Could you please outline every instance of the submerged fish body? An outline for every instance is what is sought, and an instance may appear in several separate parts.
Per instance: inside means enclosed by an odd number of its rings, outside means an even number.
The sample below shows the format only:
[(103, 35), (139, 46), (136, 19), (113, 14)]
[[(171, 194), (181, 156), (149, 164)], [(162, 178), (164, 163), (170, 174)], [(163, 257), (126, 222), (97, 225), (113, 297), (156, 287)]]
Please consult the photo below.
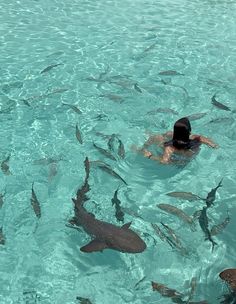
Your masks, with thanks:
[(10, 155), (8, 155), (6, 159), (1, 162), (1, 168), (2, 172), (6, 175), (11, 175), (11, 174), (8, 163), (9, 163), (10, 157)]
[(65, 105), (72, 109), (75, 113), (80, 114), (82, 113), (78, 107), (72, 104), (62, 103), (62, 105)]
[(216, 97), (216, 94), (214, 94), (211, 101), (212, 101), (212, 104), (220, 109), (227, 111), (231, 111), (231, 109), (227, 106), (217, 101), (215, 97)]
[(42, 74), (46, 72), (48, 72), (52, 69), (58, 66), (62, 65), (64, 64), (61, 63), (57, 64), (53, 64), (47, 67), (40, 72), (40, 74)]
[(115, 192), (113, 197), (111, 201), (112, 201), (112, 205), (115, 205), (115, 212), (116, 210), (115, 215), (117, 220), (123, 222), (124, 222), (124, 212), (122, 211), (121, 202), (118, 198), (118, 188)]
[(5, 237), (4, 236), (2, 226), (0, 229), (0, 245), (5, 245)]
[(178, 208), (172, 205), (166, 204), (158, 204), (157, 207), (163, 210), (176, 216), (188, 224), (189, 224), (191, 229), (194, 230), (194, 220), (184, 212)]
[(32, 187), (31, 203), (31, 204), (35, 214), (39, 219), (41, 216), (41, 209), (40, 204), (34, 191), (33, 187), (34, 183), (33, 182)]
[(152, 110), (151, 110), (146, 113), (148, 115), (153, 115), (157, 113), (168, 113), (178, 115), (178, 112), (172, 109), (168, 108), (157, 108)]
[(207, 241), (208, 239), (212, 244), (212, 250), (213, 250), (215, 245), (217, 245), (217, 244), (212, 238), (209, 228), (208, 229), (209, 224), (207, 215), (207, 211), (208, 207), (203, 207), (202, 211), (199, 217), (199, 223), (201, 228), (205, 235)]
[(120, 139), (117, 141), (119, 142), (118, 149), (118, 154), (123, 160), (125, 157), (125, 150), (124, 145)]
[(206, 203), (207, 207), (209, 207), (214, 204), (217, 189), (223, 186), (222, 185), (223, 178), (222, 178), (218, 185), (209, 192), (206, 198)]
[(200, 119), (206, 115), (208, 113), (204, 112), (203, 113), (199, 113), (188, 115), (187, 117), (190, 121), (194, 121)]
[(116, 159), (111, 153), (111, 152), (98, 146), (94, 143), (93, 144), (93, 145), (100, 153), (113, 160), (117, 160)]
[(184, 296), (176, 290), (174, 289), (169, 288), (163, 284), (158, 283), (151, 281), (152, 285), (153, 291), (158, 291), (162, 296), (177, 299), (179, 298), (181, 301), (181, 298)]
[[(91, 242), (84, 246), (79, 249), (83, 252), (87, 252), (88, 253), (98, 251), (102, 251), (107, 248), (108, 248), (122, 252), (133, 253), (138, 253), (142, 252), (146, 249), (146, 245), (144, 241), (133, 231), (129, 228), (132, 223), (127, 223), (121, 227), (116, 226), (114, 225), (97, 219), (89, 213), (86, 210), (83, 205), (86, 200), (86, 194), (90, 188), (88, 182), (89, 175), (86, 172), (86, 176), (84, 184), (81, 189), (78, 190), (76, 199), (73, 199), (74, 204), (75, 216), (76, 220), (83, 228), (85, 232), (86, 232), (94, 238)], [(88, 166), (89, 166), (89, 162), (86, 157)]]
[(165, 70), (167, 71), (163, 71), (159, 72), (159, 75), (166, 76), (183, 76), (185, 75), (174, 70)]
[(222, 232), (226, 227), (229, 223), (230, 222), (230, 218), (229, 215), (228, 215), (223, 222), (217, 225), (215, 225), (211, 228), (210, 232), (212, 236), (214, 236)]
[(81, 132), (79, 129), (78, 124), (76, 124), (76, 137), (80, 144), (84, 144), (83, 143)]
[(201, 200), (202, 198), (197, 195), (190, 192), (172, 192), (165, 194), (172, 197), (179, 198), (185, 200), (192, 201)]

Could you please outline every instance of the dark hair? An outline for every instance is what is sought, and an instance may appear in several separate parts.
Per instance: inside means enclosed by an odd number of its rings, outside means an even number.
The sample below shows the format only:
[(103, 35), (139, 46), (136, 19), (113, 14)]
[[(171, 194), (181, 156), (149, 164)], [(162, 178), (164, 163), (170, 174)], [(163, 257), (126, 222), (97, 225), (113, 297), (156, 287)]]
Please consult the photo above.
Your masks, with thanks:
[(191, 147), (190, 138), (189, 138), (191, 131), (191, 125), (189, 119), (186, 117), (184, 117), (175, 122), (174, 127), (173, 133), (173, 137), (171, 141), (165, 143), (165, 145), (169, 145), (172, 144), (175, 148), (180, 149), (190, 149)]

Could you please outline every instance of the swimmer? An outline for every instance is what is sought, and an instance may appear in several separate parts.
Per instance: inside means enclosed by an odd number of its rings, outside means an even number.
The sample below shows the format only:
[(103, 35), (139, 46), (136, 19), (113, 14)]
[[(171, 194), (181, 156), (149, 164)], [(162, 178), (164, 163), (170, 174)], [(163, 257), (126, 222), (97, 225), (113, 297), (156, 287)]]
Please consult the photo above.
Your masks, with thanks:
[[(208, 138), (200, 135), (191, 135), (191, 127), (189, 119), (186, 117), (184, 117), (175, 122), (173, 132), (169, 131), (161, 135), (154, 135), (150, 136), (148, 140), (144, 144), (142, 148), (136, 150), (137, 152), (142, 153), (145, 157), (150, 159), (154, 161), (157, 161), (163, 164), (178, 163), (181, 158), (176, 155), (184, 157), (186, 163), (186, 160), (194, 156), (199, 150), (201, 144), (205, 144), (212, 148), (216, 148), (219, 146)], [(159, 156), (155, 155), (147, 149), (149, 147), (153, 145), (157, 145), (163, 149), (163, 154)], [(177, 156), (177, 159), (175, 160), (174, 156)], [(183, 164), (183, 158), (182, 161)]]

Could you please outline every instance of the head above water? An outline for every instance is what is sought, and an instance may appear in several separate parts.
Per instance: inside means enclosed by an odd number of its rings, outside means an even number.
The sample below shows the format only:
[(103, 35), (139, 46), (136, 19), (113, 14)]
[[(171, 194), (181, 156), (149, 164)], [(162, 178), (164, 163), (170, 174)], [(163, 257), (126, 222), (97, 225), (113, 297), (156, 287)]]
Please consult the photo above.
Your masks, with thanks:
[(191, 125), (189, 119), (186, 117), (184, 117), (175, 122), (174, 126), (173, 135), (172, 142), (173, 140), (173, 146), (179, 149), (189, 148), (190, 137), (189, 139), (189, 137), (191, 133)]

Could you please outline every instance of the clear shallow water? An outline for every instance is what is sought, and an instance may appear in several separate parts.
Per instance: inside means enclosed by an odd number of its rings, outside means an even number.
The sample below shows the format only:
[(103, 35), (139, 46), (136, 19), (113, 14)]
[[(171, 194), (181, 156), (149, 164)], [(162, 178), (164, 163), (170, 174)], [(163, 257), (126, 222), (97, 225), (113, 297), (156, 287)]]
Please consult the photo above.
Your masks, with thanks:
[[(0, 73), (1, 77), (0, 106), (1, 135), (0, 142), (1, 161), (11, 154), (9, 164), (12, 175), (1, 174), (1, 192), (6, 191), (0, 217), (6, 242), (0, 249), (0, 303), (76, 303), (76, 296), (90, 298), (92, 303), (171, 303), (170, 299), (162, 297), (151, 289), (151, 281), (157, 281), (186, 294), (189, 290), (188, 281), (195, 275), (198, 281), (195, 300), (207, 299), (209, 303), (219, 303), (218, 297), (226, 290), (218, 278), (218, 273), (225, 268), (235, 267), (235, 158), (236, 139), (235, 126), (236, 114), (213, 107), (210, 98), (216, 93), (219, 101), (235, 109), (236, 51), (235, 25), (236, 5), (234, 1), (127, 1), (62, 1), (1, 1), (0, 34)], [(144, 220), (125, 214), (125, 222), (132, 221), (132, 228), (140, 233), (147, 243), (147, 250), (140, 254), (132, 255), (106, 250), (102, 253), (84, 254), (78, 250), (91, 239), (86, 233), (76, 231), (65, 226), (73, 214), (71, 198), (83, 181), (84, 175), (83, 161), (85, 157), (107, 161), (129, 184), (120, 188), (119, 195), (123, 207), (137, 212)], [(203, 118), (192, 122), (193, 131), (213, 138), (220, 146), (217, 151), (203, 146), (197, 158), (182, 169), (164, 167), (142, 158), (131, 151), (131, 144), (141, 145), (147, 137), (147, 132), (163, 132), (170, 129), (177, 118), (200, 112), (208, 112)], [(211, 254), (211, 244), (205, 241), (199, 226), (195, 233), (175, 218), (160, 211), (155, 205), (163, 202), (176, 205), (190, 214), (204, 205), (199, 202), (186, 202), (169, 197), (164, 194), (171, 191), (188, 191), (205, 196), (223, 178), (223, 186), (217, 193), (216, 205), (209, 211), (210, 225), (221, 222), (229, 210), (231, 221), (227, 228), (216, 239), (218, 246)], [(93, 169), (90, 180), (90, 201), (86, 206), (97, 218), (117, 224), (111, 202), (114, 192), (121, 183), (101, 171)], [(149, 223), (164, 221), (177, 231), (192, 254), (187, 258), (182, 256), (160, 240), (155, 234)], [(106, 139), (96, 135), (96, 131), (106, 134), (119, 133), (126, 150), (126, 159), (115, 162), (100, 155), (93, 146), (93, 141), (106, 149)], [(42, 216), (38, 221), (30, 205), (32, 181), (41, 206)], [(57, 164), (57, 171), (48, 165), (37, 165), (34, 161), (47, 157), (62, 159)], [(148, 116), (144, 113), (160, 107), (174, 109), (179, 114), (163, 113)], [(81, 128), (84, 144), (80, 145), (75, 136), (75, 123)], [(160, 76), (159, 71), (174, 70), (185, 75), (173, 76)], [(77, 104), (82, 112), (81, 116), (61, 103)], [(208, 123), (214, 118), (230, 117), (227, 121)], [(46, 67), (58, 63), (63, 64), (41, 74)], [(135, 283), (146, 277), (136, 288)], [(142, 93), (133, 87), (137, 83)], [(23, 99), (31, 105), (27, 107)], [(91, 78), (104, 80), (99, 82)]]

